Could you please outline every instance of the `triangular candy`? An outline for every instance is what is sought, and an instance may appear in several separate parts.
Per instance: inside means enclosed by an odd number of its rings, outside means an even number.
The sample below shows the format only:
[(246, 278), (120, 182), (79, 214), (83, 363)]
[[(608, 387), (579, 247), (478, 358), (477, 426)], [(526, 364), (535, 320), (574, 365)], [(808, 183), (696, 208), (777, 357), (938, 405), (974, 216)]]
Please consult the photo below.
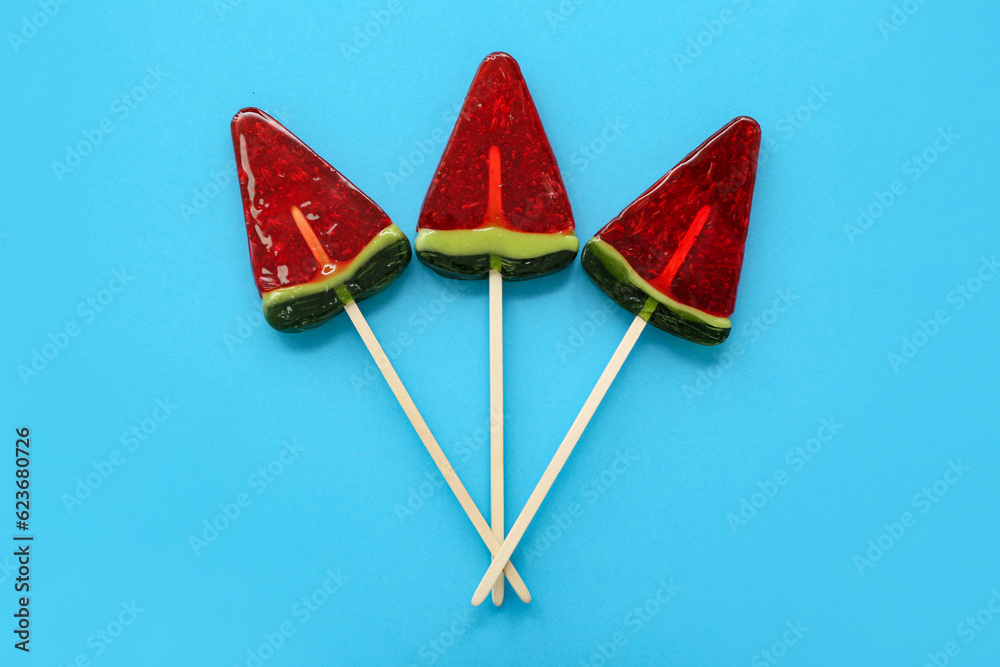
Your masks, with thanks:
[(387, 287), (407, 265), (412, 255), (407, 237), (372, 200), (267, 113), (249, 107), (235, 114), (231, 126), (253, 272), (267, 321), (275, 329), (294, 332), (320, 325), (341, 311), (345, 302), (367, 298)]
[(595, 235), (582, 252), (582, 264), (593, 281), (623, 308), (647, 318), (650, 324), (696, 343), (714, 345), (723, 342), (729, 335), (746, 240), (760, 141), (760, 126), (750, 117), (735, 118), (686, 157)]
[(418, 259), (442, 275), (459, 278), (484, 278), (494, 267), (508, 280), (532, 278), (557, 271), (571, 263), (578, 249), (572, 214), (558, 167), (535, 107), (516, 61), (504, 52), (488, 55), (479, 67), (423, 203), (414, 244)]

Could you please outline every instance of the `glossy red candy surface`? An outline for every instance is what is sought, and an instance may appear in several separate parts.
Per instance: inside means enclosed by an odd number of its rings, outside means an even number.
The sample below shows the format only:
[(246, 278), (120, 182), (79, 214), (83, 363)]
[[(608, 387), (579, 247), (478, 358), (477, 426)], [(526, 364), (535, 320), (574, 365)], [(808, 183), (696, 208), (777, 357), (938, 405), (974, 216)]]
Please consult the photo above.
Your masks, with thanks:
[(392, 223), (384, 211), (335, 169), (273, 118), (259, 109), (247, 108), (236, 114), (231, 126), (242, 197), (253, 272), (260, 293), (307, 282), (332, 272), (337, 266), (351, 260), (383, 229)]
[(660, 179), (596, 235), (617, 250), (640, 276), (665, 295), (679, 302), (715, 316), (728, 317), (733, 312), (743, 257), (755, 178), (760, 140), (760, 128), (754, 119), (740, 116), (712, 136)]
[(418, 228), (437, 230), (473, 229), (485, 226), (494, 226), (535, 233), (549, 233), (573, 229), (573, 218), (557, 163), (518, 65), (509, 54), (495, 53), (486, 57), (477, 71), (422, 207)]

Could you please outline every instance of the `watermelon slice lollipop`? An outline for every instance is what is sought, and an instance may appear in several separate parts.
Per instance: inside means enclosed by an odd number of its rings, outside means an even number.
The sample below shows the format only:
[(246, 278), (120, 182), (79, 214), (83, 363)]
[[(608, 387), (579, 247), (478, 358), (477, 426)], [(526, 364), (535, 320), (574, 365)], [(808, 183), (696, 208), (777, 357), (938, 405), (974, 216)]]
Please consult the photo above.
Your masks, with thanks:
[[(476, 73), (455, 126), (430, 185), (420, 213), (415, 249), (419, 260), (443, 276), (462, 279), (489, 278), (489, 301), (491, 452), (491, 520), (493, 529), (499, 540), (504, 536), (503, 477), (502, 280), (525, 280), (559, 271), (570, 264), (579, 250), (571, 210), (556, 160), (517, 62), (506, 52), (487, 55)], [(494, 604), (502, 604), (504, 590), (501, 578), (492, 592)]]
[(728, 338), (743, 258), (760, 141), (760, 127), (752, 118), (739, 117), (727, 124), (679, 163), (595, 235), (582, 252), (582, 265), (595, 284), (626, 310), (636, 314), (649, 309), (645, 316), (651, 325), (702, 345), (716, 345)]
[(320, 325), (342, 311), (346, 301), (366, 299), (387, 287), (406, 267), (412, 255), (407, 237), (372, 200), (273, 118), (259, 109), (245, 108), (235, 115), (231, 126), (242, 196), (252, 267), (267, 322), (278, 331), (296, 332)]
[(472, 603), (477, 606), (486, 598), (584, 431), (647, 322), (683, 338), (706, 345), (722, 343), (728, 335), (741, 268), (760, 143), (760, 128), (754, 119), (739, 116), (696, 149), (603, 228), (585, 247), (581, 258), (588, 275), (614, 301), (636, 315), (515, 522), (473, 594)]
[(456, 278), (486, 278), (491, 268), (496, 268), (505, 280), (528, 279), (561, 270), (571, 263), (578, 249), (572, 214), (556, 160), (517, 62), (507, 53), (493, 53), (484, 59), (475, 76), (455, 126), (430, 185), (420, 214), (415, 247), (418, 260), (444, 276)]

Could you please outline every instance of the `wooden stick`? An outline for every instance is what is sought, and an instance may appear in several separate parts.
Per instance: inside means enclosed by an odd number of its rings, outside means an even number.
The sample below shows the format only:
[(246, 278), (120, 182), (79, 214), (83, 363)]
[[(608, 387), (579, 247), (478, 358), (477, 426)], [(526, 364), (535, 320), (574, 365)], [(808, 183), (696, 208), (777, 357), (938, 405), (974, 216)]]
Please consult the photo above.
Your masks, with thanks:
[(500, 548), (493, 556), (493, 560), (473, 595), (472, 604), (479, 605), (484, 601), (494, 582), (501, 575), (501, 570), (515, 549), (582, 434), (646, 324), (646, 320), (641, 315), (637, 315), (627, 331), (546, 469)]
[[(493, 554), (500, 548), (500, 542), (494, 534), (473, 501), (423, 419), (357, 305), (352, 299), (343, 306), (399, 403), (440, 472), (484, 542)], [(527, 603), (531, 601), (531, 597), (523, 581), (511, 563), (507, 562), (503, 570), (515, 591), (522, 600)]]
[[(491, 526), (494, 534), (501, 543), (504, 538), (505, 531), (504, 518), (504, 475), (503, 432), (504, 428), (503, 401), (503, 337), (502, 314), (502, 276), (495, 268), (489, 271), (489, 332), (490, 354), (490, 439), (491, 481)], [(493, 603), (497, 606), (502, 605), (505, 589), (504, 577), (498, 577), (493, 585), (492, 594)]]

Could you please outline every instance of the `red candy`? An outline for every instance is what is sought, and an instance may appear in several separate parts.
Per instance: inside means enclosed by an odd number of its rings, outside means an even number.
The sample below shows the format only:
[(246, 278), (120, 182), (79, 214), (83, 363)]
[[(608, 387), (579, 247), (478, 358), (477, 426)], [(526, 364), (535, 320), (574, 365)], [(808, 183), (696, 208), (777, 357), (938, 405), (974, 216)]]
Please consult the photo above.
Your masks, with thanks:
[(237, 113), (232, 122), (232, 131), (254, 276), (260, 293), (309, 282), (333, 271), (337, 264), (350, 261), (383, 229), (392, 223), (384, 211), (329, 164), (274, 119), (260, 109), (246, 108)]
[(509, 54), (495, 53), (486, 57), (479, 67), (425, 199), (419, 219), (419, 228), (435, 230), (473, 229), (489, 224), (525, 232), (548, 233), (574, 229), (572, 214), (555, 158), (518, 65)]
[(676, 301), (715, 316), (728, 317), (733, 313), (744, 251), (760, 141), (760, 128), (752, 118), (742, 117), (733, 120), (706, 141), (666, 174), (596, 235), (617, 250), (638, 274), (660, 292)]

